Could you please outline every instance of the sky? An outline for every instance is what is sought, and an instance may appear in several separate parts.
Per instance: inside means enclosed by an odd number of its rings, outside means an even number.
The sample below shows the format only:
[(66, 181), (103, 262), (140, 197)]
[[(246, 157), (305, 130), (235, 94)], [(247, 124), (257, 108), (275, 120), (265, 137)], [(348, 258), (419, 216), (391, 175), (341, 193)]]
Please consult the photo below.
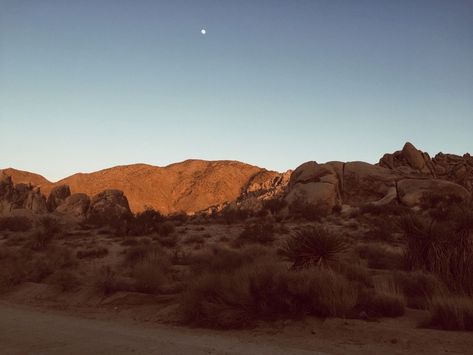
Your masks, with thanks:
[(237, 160), (279, 171), (295, 168), (305, 161), (360, 160), (376, 163), (384, 153), (399, 150), (407, 140), (434, 156), (439, 151), (460, 154), (473, 151), (473, 1), (309, 0), (188, 0), (113, 0), (0, 0), (0, 168), (11, 167), (36, 172), (54, 181), (76, 172), (89, 172), (117, 165), (143, 163), (162, 166), (190, 158), (212, 160), (222, 159)]

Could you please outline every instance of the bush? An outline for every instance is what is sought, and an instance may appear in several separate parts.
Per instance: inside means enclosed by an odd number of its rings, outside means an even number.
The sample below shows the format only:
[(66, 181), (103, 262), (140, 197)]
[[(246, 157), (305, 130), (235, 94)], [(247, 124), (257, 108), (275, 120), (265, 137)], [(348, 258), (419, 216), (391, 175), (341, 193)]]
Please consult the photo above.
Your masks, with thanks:
[(35, 250), (43, 250), (47, 248), (50, 243), (61, 231), (61, 227), (57, 219), (48, 216), (40, 219), (35, 231), (31, 234), (31, 248)]
[(458, 297), (440, 296), (434, 298), (430, 304), (429, 315), (430, 319), (428, 320), (426, 325), (437, 328), (448, 330), (469, 331), (473, 331), (473, 301), (471, 298), (463, 297)]
[(133, 235), (148, 235), (159, 231), (160, 225), (164, 221), (164, 217), (157, 211), (148, 207), (145, 211), (137, 213), (130, 221), (128, 229), (128, 234)]
[(397, 271), (393, 275), (394, 281), (398, 287), (402, 290), (409, 307), (420, 309), (426, 309), (433, 298), (443, 293), (444, 292), (444, 288), (440, 281), (433, 275), (422, 271), (408, 272)]
[(307, 228), (298, 232), (292, 237), (286, 241), (285, 245), (279, 250), (280, 254), (293, 263), (293, 268), (296, 269), (306, 268), (314, 266), (325, 267), (332, 267), (341, 260), (341, 256), (348, 250), (348, 244), (340, 237), (331, 233), (323, 227), (318, 226)]
[(404, 255), (401, 251), (397, 251), (387, 245), (384, 245), (376, 243), (372, 243), (368, 244), (363, 244), (358, 246), (357, 251), (361, 259), (366, 259), (368, 263), (368, 267), (374, 269), (379, 269), (394, 270), (401, 269), (404, 265)]
[(270, 257), (266, 248), (253, 246), (244, 248), (237, 251), (222, 247), (215, 246), (208, 250), (198, 253), (188, 257), (189, 263), (192, 267), (193, 272), (197, 275), (208, 273), (211, 273), (217, 270), (224, 272), (229, 272), (231, 271), (252, 263), (255, 259), (262, 260)]
[(115, 271), (109, 266), (105, 266), (101, 268), (100, 267), (97, 277), (95, 281), (95, 286), (98, 291), (105, 296), (107, 296), (119, 291), (128, 291), (132, 289), (132, 287), (124, 283), (120, 282)]
[(76, 275), (70, 271), (61, 270), (54, 273), (51, 277), (49, 281), (50, 284), (55, 286), (59, 288), (62, 292), (66, 292), (74, 290), (78, 288), (80, 284), (80, 281)]
[(406, 240), (406, 266), (412, 270), (422, 270), (433, 273), (439, 277), (449, 289), (455, 292), (473, 295), (473, 213), (468, 205), (463, 208), (455, 209), (451, 207), (442, 211), (441, 216), (429, 219), (413, 215), (405, 217), (402, 224)]
[(0, 231), (4, 231), (8, 230), (12, 232), (23, 232), (27, 231), (31, 229), (32, 225), (31, 221), (28, 218), (19, 216), (11, 216), (7, 217), (4, 217), (0, 218)]
[(383, 279), (376, 282), (374, 291), (370, 290), (366, 290), (360, 294), (358, 301), (357, 307), (363, 311), (369, 316), (374, 317), (397, 317), (402, 316), (405, 312), (405, 299), (402, 292), (392, 279)]
[(102, 258), (108, 255), (108, 250), (109, 249), (101, 247), (103, 248), (96, 248), (81, 250), (77, 251), (77, 258), (81, 259), (88, 258), (92, 259), (93, 258)]
[(290, 271), (274, 263), (247, 265), (228, 272), (217, 272), (205, 273), (192, 281), (180, 299), (180, 308), (182, 312), (184, 322), (196, 325), (217, 328), (238, 328), (246, 326), (259, 319), (274, 319), (284, 317), (295, 317), (307, 314), (321, 317), (340, 316), (346, 315), (352, 308), (356, 299), (356, 288), (342, 276), (328, 270), (308, 271)]
[(322, 204), (314, 204), (303, 202), (305, 201), (297, 200), (289, 205), (289, 212), (291, 216), (298, 218), (303, 218), (309, 221), (319, 221), (323, 218), (327, 216), (329, 210), (326, 205)]
[(155, 294), (154, 293), (162, 292), (164, 288), (169, 282), (170, 264), (169, 259), (157, 254), (153, 254), (140, 261), (133, 267), (131, 276), (134, 280), (134, 289), (139, 292)]
[(233, 245), (238, 247), (243, 245), (247, 243), (257, 243), (265, 245), (272, 243), (274, 240), (274, 232), (275, 234), (274, 224), (269, 222), (261, 222), (245, 225), (244, 229), (236, 240), (234, 240)]
[(287, 202), (285, 200), (281, 199), (270, 199), (268, 200), (264, 200), (263, 203), (263, 209), (269, 211), (273, 215), (274, 215), (278, 214), (281, 210), (287, 206)]

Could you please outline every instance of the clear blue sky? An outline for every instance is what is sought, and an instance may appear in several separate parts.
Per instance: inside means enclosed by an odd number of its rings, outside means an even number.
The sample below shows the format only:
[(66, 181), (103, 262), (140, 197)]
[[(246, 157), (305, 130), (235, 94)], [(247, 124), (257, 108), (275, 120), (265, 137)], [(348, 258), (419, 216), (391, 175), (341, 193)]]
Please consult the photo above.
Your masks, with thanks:
[[(400, 149), (407, 139), (432, 154), (442, 151), (460, 154), (473, 151), (473, 1), (291, 0), (282, 1), (234, 0), (147, 1), (143, 0), (70, 0), (0, 0), (0, 167), (11, 166), (40, 173), (53, 180), (81, 171), (87, 172), (116, 165), (140, 162), (163, 165), (189, 158), (238, 160), (280, 171), (295, 167), (304, 161), (353, 160), (377, 161), (383, 153)], [(206, 36), (200, 33), (202, 26), (208, 30)]]

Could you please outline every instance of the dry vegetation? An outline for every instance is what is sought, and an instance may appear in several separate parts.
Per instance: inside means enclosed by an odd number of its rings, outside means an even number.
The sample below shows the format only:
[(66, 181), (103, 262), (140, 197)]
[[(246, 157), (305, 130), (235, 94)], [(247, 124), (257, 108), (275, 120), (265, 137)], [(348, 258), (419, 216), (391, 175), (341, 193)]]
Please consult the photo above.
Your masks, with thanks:
[(5, 217), (0, 219), (0, 289), (6, 294), (26, 282), (45, 283), (62, 293), (77, 292), (84, 288), (92, 288), (99, 297), (108, 297), (119, 292), (132, 292), (157, 296), (170, 295), (177, 310), (177, 320), (190, 325), (218, 328), (240, 328), (254, 325), (257, 321), (307, 317), (337, 317), (367, 319), (404, 316), (407, 308), (423, 310), (426, 316), (422, 326), (451, 330), (473, 330), (473, 220), (471, 206), (459, 201), (430, 197), (426, 199), (423, 211), (415, 212), (395, 205), (384, 208), (365, 206), (347, 216), (339, 214), (326, 217), (314, 206), (289, 206), (277, 201), (265, 203), (262, 212), (254, 214), (236, 209), (227, 209), (219, 214), (188, 217), (181, 214), (166, 217), (151, 209), (122, 220), (90, 220), (74, 228), (49, 216), (34, 222), (22, 217)]

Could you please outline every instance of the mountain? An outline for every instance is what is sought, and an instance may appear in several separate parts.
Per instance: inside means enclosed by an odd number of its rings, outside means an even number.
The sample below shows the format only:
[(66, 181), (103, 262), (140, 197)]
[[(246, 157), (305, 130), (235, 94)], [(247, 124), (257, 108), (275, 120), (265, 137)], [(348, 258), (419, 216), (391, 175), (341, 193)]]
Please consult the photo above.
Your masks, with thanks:
[[(42, 176), (10, 168), (2, 171), (7, 175), (11, 176), (14, 183), (30, 183), (40, 188), (47, 196), (53, 187), (65, 184), (69, 186), (72, 193), (85, 193), (91, 197), (106, 189), (115, 189), (122, 190), (128, 198), (131, 210), (135, 212), (151, 207), (165, 214), (183, 211), (188, 213), (204, 210), (210, 207), (227, 203), (236, 200), (250, 183), (253, 177), (267, 170), (255, 166), (235, 161), (219, 161), (187, 160), (183, 162), (160, 167), (144, 164), (138, 164), (119, 166), (90, 173), (78, 173), (54, 183), (50, 182)], [(273, 178), (279, 174), (275, 172), (270, 173)]]

